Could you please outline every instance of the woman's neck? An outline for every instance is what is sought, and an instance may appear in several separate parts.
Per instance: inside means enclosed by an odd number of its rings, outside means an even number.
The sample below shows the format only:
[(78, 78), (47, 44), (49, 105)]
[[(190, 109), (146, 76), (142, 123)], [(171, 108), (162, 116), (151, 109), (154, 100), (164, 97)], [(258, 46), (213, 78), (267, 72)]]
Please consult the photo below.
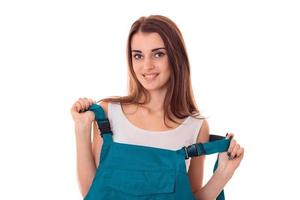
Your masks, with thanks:
[(142, 106), (143, 107), (147, 110), (149, 114), (163, 114), (164, 110), (164, 99), (165, 101), (166, 90), (161, 90), (157, 91), (150, 91), (150, 101)]

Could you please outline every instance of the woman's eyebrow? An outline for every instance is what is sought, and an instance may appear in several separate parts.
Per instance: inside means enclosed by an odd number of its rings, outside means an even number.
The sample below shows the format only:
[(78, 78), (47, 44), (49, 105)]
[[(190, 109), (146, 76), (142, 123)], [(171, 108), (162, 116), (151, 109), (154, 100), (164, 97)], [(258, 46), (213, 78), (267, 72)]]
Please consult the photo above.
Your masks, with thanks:
[[(158, 47), (160, 48), (156, 48), (151, 50), (152, 52), (162, 49), (167, 49), (164, 47)], [(140, 50), (132, 50), (132, 52), (136, 52), (141, 53), (143, 52)]]
[(167, 48), (162, 47), (153, 49), (152, 48), (152, 52), (162, 49), (166, 49)]

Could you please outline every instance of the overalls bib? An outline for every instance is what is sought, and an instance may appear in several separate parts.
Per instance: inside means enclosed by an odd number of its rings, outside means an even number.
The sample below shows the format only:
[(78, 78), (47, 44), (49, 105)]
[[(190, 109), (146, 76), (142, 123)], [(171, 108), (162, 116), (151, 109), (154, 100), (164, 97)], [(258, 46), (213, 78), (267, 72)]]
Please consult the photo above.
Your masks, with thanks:
[[(103, 140), (102, 148), (100, 156), (100, 163), (96, 171), (96, 173), (88, 192), (83, 200), (195, 200), (186, 170), (185, 159), (191, 157), (205, 155), (227, 151), (230, 141), (224, 137), (215, 135), (210, 135), (210, 141), (206, 143), (198, 143), (176, 150), (177, 151), (152, 147), (114, 142), (112, 138), (112, 132), (110, 128), (110, 124), (101, 106), (97, 104), (93, 104), (87, 109), (94, 112), (96, 121), (101, 132), (101, 136)], [(216, 200), (225, 200), (223, 190)], [(217, 160), (213, 170), (215, 171), (217, 167)]]

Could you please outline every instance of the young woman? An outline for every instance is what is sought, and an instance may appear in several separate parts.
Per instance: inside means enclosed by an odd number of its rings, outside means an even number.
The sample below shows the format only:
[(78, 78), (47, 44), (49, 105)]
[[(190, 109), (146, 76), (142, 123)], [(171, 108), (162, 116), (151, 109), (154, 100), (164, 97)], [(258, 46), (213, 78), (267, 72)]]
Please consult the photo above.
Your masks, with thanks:
[[(127, 49), (129, 84), (127, 96), (106, 98), (98, 101), (110, 122), (114, 141), (175, 150), (181, 147), (200, 142), (207, 142), (209, 138), (209, 126), (207, 120), (201, 116), (194, 99), (191, 82), (189, 61), (182, 35), (175, 23), (166, 17), (158, 15), (152, 15), (148, 17), (142, 17), (133, 23), (128, 38)], [(79, 98), (71, 108), (71, 113), (75, 123), (75, 127), (77, 147), (77, 166), (80, 189), (83, 196), (87, 194), (99, 164), (99, 157), (103, 141), (96, 123), (94, 113), (90, 111), (82, 113), (78, 112), (86, 109), (96, 101), (86, 98)], [(228, 152), (219, 154), (218, 168), (209, 181), (203, 187), (203, 174), (205, 156), (195, 157), (185, 161), (192, 190), (196, 199), (215, 199), (232, 176), (243, 158), (244, 150), (235, 139), (231, 139)], [(231, 138), (235, 135), (231, 133), (226, 135)]]

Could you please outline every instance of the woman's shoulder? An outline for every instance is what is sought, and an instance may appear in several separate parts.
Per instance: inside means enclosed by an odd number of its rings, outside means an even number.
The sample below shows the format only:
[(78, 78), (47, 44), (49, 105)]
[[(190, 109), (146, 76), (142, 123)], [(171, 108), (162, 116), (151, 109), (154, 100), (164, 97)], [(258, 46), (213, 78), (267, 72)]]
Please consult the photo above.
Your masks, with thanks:
[(198, 134), (197, 142), (204, 142), (208, 141), (210, 132), (209, 125), (207, 119), (202, 119), (200, 123), (201, 123), (201, 126), (199, 131)]
[(193, 115), (188, 116), (193, 120), (197, 122), (202, 124), (202, 122), (203, 124), (205, 120), (207, 124), (206, 116), (205, 118), (203, 115), (199, 114), (195, 115), (197, 114), (193, 114)]
[(101, 106), (105, 112), (107, 118), (107, 115), (110, 104), (112, 104), (117, 105), (121, 103), (119, 102), (107, 100), (101, 100), (96, 103)]
[(196, 125), (198, 128), (198, 143), (199, 141), (203, 141), (207, 140), (209, 133), (209, 124), (207, 120), (207, 118), (202, 115), (198, 114), (200, 115), (195, 115), (197, 116), (192, 115), (190, 116), (192, 123)]

